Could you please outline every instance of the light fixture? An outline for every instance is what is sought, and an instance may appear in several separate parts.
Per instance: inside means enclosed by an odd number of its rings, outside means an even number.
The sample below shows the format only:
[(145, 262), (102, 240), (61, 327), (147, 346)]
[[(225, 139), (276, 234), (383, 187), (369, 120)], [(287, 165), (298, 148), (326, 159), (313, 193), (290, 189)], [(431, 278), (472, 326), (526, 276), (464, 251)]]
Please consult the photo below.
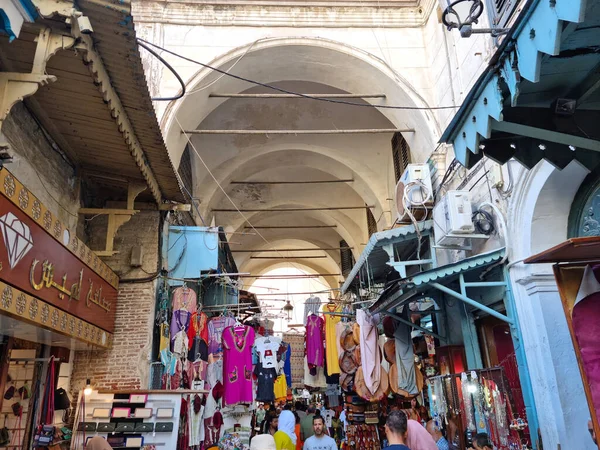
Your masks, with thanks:
[(510, 29), (490, 28), (483, 28), (473, 29), (472, 25), (477, 23), (483, 12), (483, 0), (456, 0), (448, 5), (444, 11), (442, 17), (442, 21), (448, 30), (458, 29), (462, 37), (470, 37), (473, 33), (480, 34), (490, 34), (495, 37), (506, 34)]
[(572, 151), (575, 151), (576, 149), (576, 147), (571, 145), (569, 145), (569, 149)]
[(92, 390), (91, 381), (92, 380), (88, 379), (86, 381), (86, 386), (84, 390), (84, 395), (87, 396), (91, 395), (92, 394)]
[(286, 314), (287, 315), (286, 320), (291, 320), (291, 312), (292, 312), (294, 308), (291, 304), (289, 300), (287, 300), (285, 305), (283, 306), (283, 310)]

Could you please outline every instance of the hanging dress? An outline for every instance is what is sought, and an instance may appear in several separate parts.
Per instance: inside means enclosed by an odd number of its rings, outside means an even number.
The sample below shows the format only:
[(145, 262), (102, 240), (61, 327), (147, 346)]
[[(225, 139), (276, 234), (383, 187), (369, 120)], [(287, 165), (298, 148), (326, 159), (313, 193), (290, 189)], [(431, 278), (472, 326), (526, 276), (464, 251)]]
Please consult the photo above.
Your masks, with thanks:
[(187, 311), (191, 314), (196, 312), (197, 308), (197, 296), (194, 290), (188, 287), (181, 286), (177, 288), (173, 291), (172, 302), (173, 310), (178, 310), (183, 309)]
[[(329, 314), (325, 314), (325, 325), (326, 347), (325, 346), (327, 369), (327, 374), (332, 375), (340, 373), (338, 346), (336, 334), (336, 325), (340, 322), (341, 318), (340, 316)], [(323, 307), (323, 312), (333, 313), (337, 314), (341, 313), (341, 309), (340, 305), (327, 303)]]
[(321, 317), (314, 315), (309, 315), (307, 319), (306, 351), (307, 361), (309, 368), (316, 367), (323, 367), (324, 363), (323, 331), (324, 327), (324, 321)]
[(252, 362), (252, 347), (254, 343), (255, 334), (253, 328), (246, 326), (230, 326), (224, 330), (222, 338), (223, 347), (224, 387), (224, 403), (226, 406), (235, 405), (239, 403), (250, 404), (253, 402)]
[(222, 341), (222, 336), (224, 329), (235, 324), (235, 319), (231, 317), (222, 316), (218, 316), (211, 319), (208, 324), (208, 329), (209, 341), (208, 350), (209, 354), (221, 353), (222, 349), (221, 345)]
[(381, 368), (381, 357), (378, 345), (378, 336), (377, 325), (370, 314), (360, 308), (356, 314), (357, 322), (360, 326), (360, 348), (361, 354), (362, 370), (364, 377), (365, 385), (371, 393), (375, 393), (378, 389), (380, 384)]

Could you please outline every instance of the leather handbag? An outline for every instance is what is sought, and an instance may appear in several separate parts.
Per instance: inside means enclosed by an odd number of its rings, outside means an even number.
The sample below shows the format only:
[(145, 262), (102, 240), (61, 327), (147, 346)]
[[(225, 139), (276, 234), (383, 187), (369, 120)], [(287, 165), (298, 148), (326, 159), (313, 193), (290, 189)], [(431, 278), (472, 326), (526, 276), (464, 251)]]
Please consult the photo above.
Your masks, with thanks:
[(54, 398), (54, 410), (66, 410), (71, 408), (71, 401), (68, 396), (67, 392), (62, 388), (60, 388), (55, 391)]
[(141, 423), (137, 423), (136, 422), (134, 431), (137, 432), (141, 433), (148, 432), (153, 432), (154, 430), (154, 423), (142, 422)]
[(383, 351), (385, 359), (389, 364), (395, 364), (396, 360), (395, 345), (395, 339), (391, 339), (386, 341), (383, 347)]
[(78, 422), (77, 430), (80, 431), (91, 432), (95, 432), (97, 427), (97, 426), (96, 422), (80, 422), (79, 424)]
[(102, 433), (110, 433), (115, 432), (116, 427), (116, 423), (107, 422), (105, 423), (98, 423), (97, 428), (97, 432)]
[(173, 422), (157, 422), (155, 425), (155, 432), (172, 432), (174, 427), (174, 426)]
[(115, 432), (133, 432), (135, 424), (132, 422), (118, 422), (116, 426)]

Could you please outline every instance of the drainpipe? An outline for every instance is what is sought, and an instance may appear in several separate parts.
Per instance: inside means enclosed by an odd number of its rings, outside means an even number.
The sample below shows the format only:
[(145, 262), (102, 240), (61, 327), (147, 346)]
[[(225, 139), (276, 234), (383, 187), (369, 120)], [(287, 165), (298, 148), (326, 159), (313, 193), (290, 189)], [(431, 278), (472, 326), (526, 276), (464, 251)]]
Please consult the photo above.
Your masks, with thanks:
[(456, 97), (454, 87), (454, 81), (452, 75), (450, 55), (450, 51), (448, 45), (447, 32), (444, 26), (442, 30), (445, 50), (446, 56), (446, 61), (448, 74), (450, 82), (450, 88), (452, 103), (453, 107), (457, 105)]
[(532, 446), (534, 450), (539, 449), (539, 427), (532, 387), (525, 351), (523, 344), (523, 339), (516, 311), (515, 300), (513, 295), (509, 272), (505, 265), (504, 270), (504, 278), (506, 281), (506, 292), (505, 290), (506, 299), (505, 304), (507, 316), (513, 321), (509, 324), (513, 341), (519, 376), (521, 383), (524, 404), (525, 406), (528, 424)]

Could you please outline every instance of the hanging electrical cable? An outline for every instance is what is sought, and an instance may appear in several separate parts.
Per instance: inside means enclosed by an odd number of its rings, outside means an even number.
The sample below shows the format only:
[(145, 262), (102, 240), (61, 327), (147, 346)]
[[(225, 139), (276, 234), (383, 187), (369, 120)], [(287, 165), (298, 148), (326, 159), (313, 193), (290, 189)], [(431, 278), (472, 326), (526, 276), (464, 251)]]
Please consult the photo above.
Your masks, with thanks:
[[(181, 93), (176, 96), (172, 97), (161, 97), (151, 98), (152, 101), (170, 101), (177, 100), (185, 96), (186, 92), (186, 87), (184, 81), (174, 68), (163, 58), (156, 52), (143, 43), (141, 39), (137, 39), (139, 45), (143, 48), (149, 52), (162, 62), (173, 74), (177, 79), (181, 86)], [(154, 47), (161, 48), (156, 46)]]
[[(298, 97), (331, 103), (342, 104), (351, 106), (377, 108), (403, 110), (434, 110), (457, 109), (461, 106), (444, 106), (430, 107), (408, 106), (382, 105), (374, 105), (367, 103), (359, 103), (341, 100), (336, 100), (325, 97), (313, 96), (300, 93), (281, 88), (275, 86), (232, 74), (220, 69), (193, 59), (184, 56), (141, 38), (137, 38), (138, 43), (145, 48), (148, 47), (141, 44), (145, 43), (160, 50), (187, 61), (217, 72), (235, 79), (277, 91), (283, 93), (293, 95)], [(180, 98), (184, 95), (182, 95), (176, 98)]]

